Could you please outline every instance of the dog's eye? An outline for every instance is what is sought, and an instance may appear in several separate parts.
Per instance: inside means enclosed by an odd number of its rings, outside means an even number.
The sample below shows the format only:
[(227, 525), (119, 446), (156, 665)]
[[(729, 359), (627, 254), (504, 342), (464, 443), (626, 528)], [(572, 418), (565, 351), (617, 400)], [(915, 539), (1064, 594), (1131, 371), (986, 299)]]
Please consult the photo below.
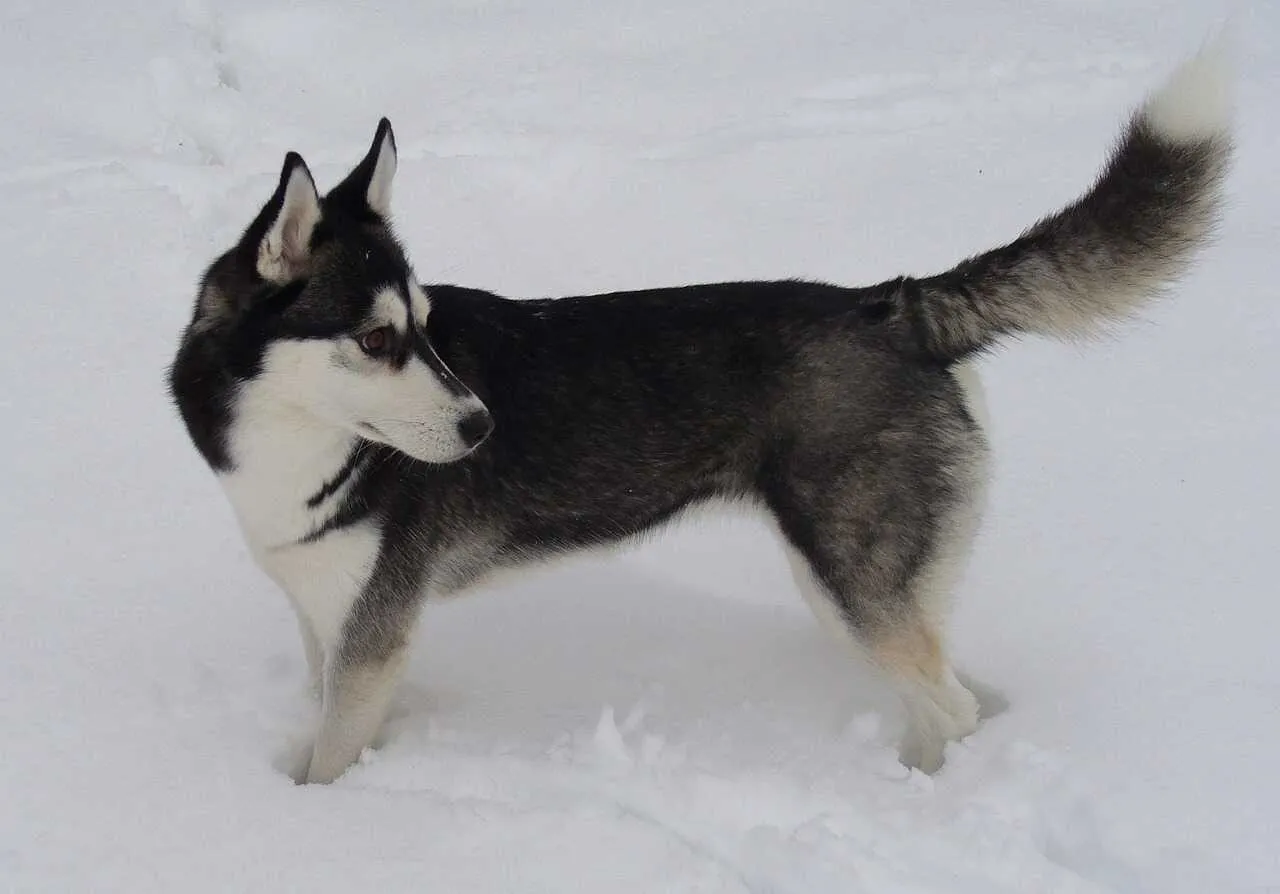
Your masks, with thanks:
[(361, 336), (358, 343), (363, 351), (371, 357), (379, 357), (384, 355), (390, 350), (393, 339), (392, 326), (382, 326), (368, 332)]

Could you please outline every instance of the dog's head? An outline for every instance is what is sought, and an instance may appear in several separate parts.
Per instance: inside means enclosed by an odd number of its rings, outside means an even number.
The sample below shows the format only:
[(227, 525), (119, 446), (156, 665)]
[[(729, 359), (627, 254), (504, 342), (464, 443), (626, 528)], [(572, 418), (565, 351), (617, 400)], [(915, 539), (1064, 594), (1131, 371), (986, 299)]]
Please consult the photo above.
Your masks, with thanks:
[(369, 440), (381, 442), (423, 462), (450, 462), (466, 456), (493, 428), (483, 403), (441, 362), (429, 339), (431, 306), (389, 224), (391, 187), (398, 160), (390, 123), (383, 118), (367, 156), (322, 199), (305, 162), (296, 152), (287, 154), (276, 190), (235, 246), (218, 258), (204, 275), (192, 330), (222, 330), (233, 372), (269, 396)]

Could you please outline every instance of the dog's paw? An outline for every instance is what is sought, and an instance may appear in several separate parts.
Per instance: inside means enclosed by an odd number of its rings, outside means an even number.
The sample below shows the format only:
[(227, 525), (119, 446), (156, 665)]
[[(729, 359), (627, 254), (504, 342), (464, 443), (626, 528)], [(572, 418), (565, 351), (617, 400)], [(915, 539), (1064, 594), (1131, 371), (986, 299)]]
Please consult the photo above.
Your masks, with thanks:
[(296, 781), (310, 785), (327, 785), (336, 781), (348, 772), (359, 761), (326, 760), (317, 755), (310, 761), (307, 773), (304, 779)]
[(945, 740), (910, 734), (902, 740), (899, 749), (899, 761), (905, 766), (911, 769), (916, 769), (929, 776), (936, 774), (945, 764)]
[(312, 740), (308, 738), (292, 742), (277, 759), (272, 763), (276, 770), (289, 777), (297, 784), (303, 784), (307, 782), (313, 757), (314, 747)]

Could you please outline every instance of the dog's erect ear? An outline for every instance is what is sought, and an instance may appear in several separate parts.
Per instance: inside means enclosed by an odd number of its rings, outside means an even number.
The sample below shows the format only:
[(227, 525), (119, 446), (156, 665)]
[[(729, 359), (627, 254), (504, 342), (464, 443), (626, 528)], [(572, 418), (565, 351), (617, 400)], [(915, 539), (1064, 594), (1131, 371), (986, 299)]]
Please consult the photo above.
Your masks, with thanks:
[(302, 157), (291, 151), (285, 159), (277, 189), (249, 231), (258, 241), (256, 247), (256, 268), (259, 275), (268, 281), (280, 284), (289, 283), (305, 275), (309, 266), (312, 236), (322, 217), (320, 201), (313, 179)]
[(333, 188), (326, 197), (326, 203), (333, 203), (354, 211), (368, 211), (387, 221), (390, 217), (392, 183), (397, 166), (397, 154), (394, 136), (389, 119), (383, 118), (379, 123), (372, 145), (365, 157), (340, 184)]
[(373, 159), (372, 171), (365, 192), (365, 200), (370, 209), (383, 218), (389, 218), (393, 179), (396, 172), (398, 159), (394, 136), (389, 119), (383, 118), (379, 123), (374, 141), (364, 163), (368, 163), (369, 159)]

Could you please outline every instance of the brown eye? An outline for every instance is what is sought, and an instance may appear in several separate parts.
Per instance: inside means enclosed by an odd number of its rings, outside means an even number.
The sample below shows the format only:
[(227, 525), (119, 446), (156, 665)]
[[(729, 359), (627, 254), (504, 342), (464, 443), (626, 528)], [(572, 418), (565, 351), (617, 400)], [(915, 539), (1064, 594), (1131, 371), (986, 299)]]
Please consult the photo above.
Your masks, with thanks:
[(391, 326), (383, 326), (365, 333), (359, 340), (360, 347), (368, 355), (374, 357), (385, 355), (390, 349), (392, 342)]

